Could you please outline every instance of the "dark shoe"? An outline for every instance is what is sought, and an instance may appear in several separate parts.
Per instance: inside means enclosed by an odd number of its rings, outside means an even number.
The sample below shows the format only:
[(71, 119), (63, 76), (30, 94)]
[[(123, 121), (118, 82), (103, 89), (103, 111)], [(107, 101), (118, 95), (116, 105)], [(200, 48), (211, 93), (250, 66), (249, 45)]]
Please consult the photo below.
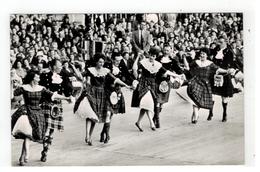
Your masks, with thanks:
[(42, 162), (46, 162), (47, 160), (47, 155), (43, 150), (41, 154), (42, 154), (40, 161), (41, 160)]
[(155, 127), (158, 128), (160, 128), (160, 125), (159, 118), (155, 124)]
[(25, 165), (23, 161), (19, 161), (19, 166), (24, 166)]
[(211, 121), (213, 116), (213, 115), (210, 114), (207, 119), (209, 121)]
[(42, 155), (40, 160), (43, 162), (46, 162), (47, 160), (47, 158), (48, 146), (44, 146), (42, 153), (41, 151), (41, 155)]
[(109, 142), (110, 138), (110, 137), (111, 136), (107, 135), (104, 141), (105, 144)]
[(47, 142), (50, 146), (52, 143), (53, 137), (48, 136)]
[(137, 122), (135, 124), (141, 133), (142, 131), (143, 133), (143, 130), (139, 125)]
[(88, 143), (89, 147), (90, 146), (94, 145), (92, 144), (92, 140), (89, 140)]
[(100, 136), (100, 142), (104, 142), (104, 133), (101, 133)]
[(19, 166), (24, 166), (24, 162), (22, 158), (19, 158)]
[(152, 130), (155, 131), (156, 131), (155, 127), (151, 127)]
[(92, 140), (90, 140), (86, 138), (85, 137), (85, 142), (90, 146), (92, 146)]
[(197, 123), (197, 120), (194, 120), (190, 123), (195, 124)]
[(225, 114), (223, 114), (222, 122), (226, 122), (227, 120), (227, 115)]

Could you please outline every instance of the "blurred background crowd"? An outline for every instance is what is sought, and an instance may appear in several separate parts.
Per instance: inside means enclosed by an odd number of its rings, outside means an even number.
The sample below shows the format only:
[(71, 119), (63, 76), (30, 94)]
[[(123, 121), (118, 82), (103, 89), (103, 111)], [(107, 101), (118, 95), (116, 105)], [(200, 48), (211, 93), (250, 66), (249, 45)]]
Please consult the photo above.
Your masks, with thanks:
[[(234, 56), (234, 61), (237, 68), (243, 71), (243, 17), (242, 13), (174, 13), (171, 14), (16, 14), (10, 16), (10, 53), (11, 73), (12, 89), (22, 84), (28, 70), (34, 69), (43, 73), (49, 70), (49, 62), (54, 59), (59, 59), (63, 65), (63, 70), (70, 71), (70, 75), (76, 75), (77, 72), (84, 72), (86, 67), (91, 66), (91, 59), (95, 53), (101, 52), (110, 60), (113, 53), (120, 53), (125, 62), (130, 72), (138, 53), (146, 54), (151, 47), (157, 47), (162, 55), (166, 46), (171, 47), (168, 53), (179, 62), (180, 66), (185, 67), (183, 60), (184, 56), (188, 63), (196, 59), (200, 48), (206, 48), (211, 52), (218, 47), (220, 37), (225, 39)], [(141, 39), (142, 45), (138, 44), (134, 33), (140, 29), (145, 31), (145, 37)], [(213, 54), (209, 53), (209, 58), (213, 58)]]

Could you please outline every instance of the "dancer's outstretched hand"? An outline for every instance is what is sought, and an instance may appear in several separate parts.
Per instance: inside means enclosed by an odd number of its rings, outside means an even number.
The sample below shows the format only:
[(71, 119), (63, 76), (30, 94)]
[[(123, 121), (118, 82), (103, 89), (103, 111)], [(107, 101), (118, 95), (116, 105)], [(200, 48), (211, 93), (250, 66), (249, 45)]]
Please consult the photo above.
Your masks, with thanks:
[(71, 96), (70, 96), (68, 100), (67, 99), (68, 103), (74, 103), (75, 101), (75, 97)]

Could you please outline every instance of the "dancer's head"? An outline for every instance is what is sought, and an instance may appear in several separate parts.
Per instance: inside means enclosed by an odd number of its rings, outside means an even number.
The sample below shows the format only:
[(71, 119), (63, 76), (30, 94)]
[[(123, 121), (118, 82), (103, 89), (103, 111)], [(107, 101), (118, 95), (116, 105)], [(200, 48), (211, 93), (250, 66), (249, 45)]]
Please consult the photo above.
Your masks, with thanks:
[(155, 60), (159, 53), (159, 49), (155, 47), (151, 47), (149, 51), (149, 59), (150, 61), (154, 61)]
[(201, 48), (200, 51), (200, 59), (201, 61), (205, 61), (207, 58), (209, 54), (209, 50), (206, 48)]
[(106, 59), (104, 54), (100, 53), (98, 53), (94, 55), (94, 63), (97, 68), (102, 68), (104, 66), (105, 60)]
[(27, 74), (24, 81), (24, 84), (31, 84), (38, 85), (40, 80), (40, 76), (38, 71), (34, 70), (30, 70)]

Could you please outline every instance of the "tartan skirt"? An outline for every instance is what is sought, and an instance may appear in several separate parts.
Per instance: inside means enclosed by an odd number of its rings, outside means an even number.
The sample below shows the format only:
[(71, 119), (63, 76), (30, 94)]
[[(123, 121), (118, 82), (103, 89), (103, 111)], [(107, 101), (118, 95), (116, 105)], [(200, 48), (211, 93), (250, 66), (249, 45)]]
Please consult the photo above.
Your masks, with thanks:
[(213, 86), (212, 90), (213, 94), (214, 94), (224, 97), (233, 97), (234, 91), (234, 87), (231, 80), (232, 79), (231, 75), (227, 75), (223, 77), (224, 83), (223, 81), (223, 86), (221, 87), (217, 87)]
[(188, 82), (187, 93), (188, 95), (198, 107), (207, 109), (211, 109), (213, 106), (212, 92), (211, 87), (209, 81), (206, 81), (195, 76)]
[(154, 104), (157, 104), (158, 102), (158, 96), (157, 85), (155, 81), (155, 79), (143, 78), (141, 78), (140, 81), (139, 85), (137, 87), (133, 92), (131, 104), (131, 107), (138, 107), (140, 106), (140, 102), (144, 95), (149, 91), (150, 91), (153, 99)]
[(27, 106), (23, 105), (14, 112), (11, 118), (11, 130), (13, 131), (15, 125), (19, 118), (23, 115), (27, 115), (32, 129), (32, 137), (28, 137), (22, 133), (16, 134), (18, 135), (12, 135), (17, 139), (23, 139), (27, 137), (28, 138), (35, 142), (37, 142), (42, 143), (46, 130), (46, 124), (44, 115), (41, 108), (39, 107), (31, 106)]
[(76, 112), (81, 102), (86, 96), (92, 109), (96, 114), (99, 120), (99, 122), (104, 123), (107, 115), (108, 105), (109, 101), (108, 103), (107, 93), (105, 91), (104, 87), (102, 87), (88, 86), (81, 94), (75, 103), (73, 111)]
[[(57, 129), (59, 131), (63, 131), (64, 129), (63, 118), (62, 114), (63, 114), (62, 102), (60, 101), (56, 101), (54, 102), (43, 102), (42, 105), (42, 109), (45, 116), (46, 124), (46, 128), (49, 129)], [(56, 116), (52, 115), (53, 111), (54, 110), (52, 110), (54, 106), (58, 108), (59, 114), (60, 115)]]

